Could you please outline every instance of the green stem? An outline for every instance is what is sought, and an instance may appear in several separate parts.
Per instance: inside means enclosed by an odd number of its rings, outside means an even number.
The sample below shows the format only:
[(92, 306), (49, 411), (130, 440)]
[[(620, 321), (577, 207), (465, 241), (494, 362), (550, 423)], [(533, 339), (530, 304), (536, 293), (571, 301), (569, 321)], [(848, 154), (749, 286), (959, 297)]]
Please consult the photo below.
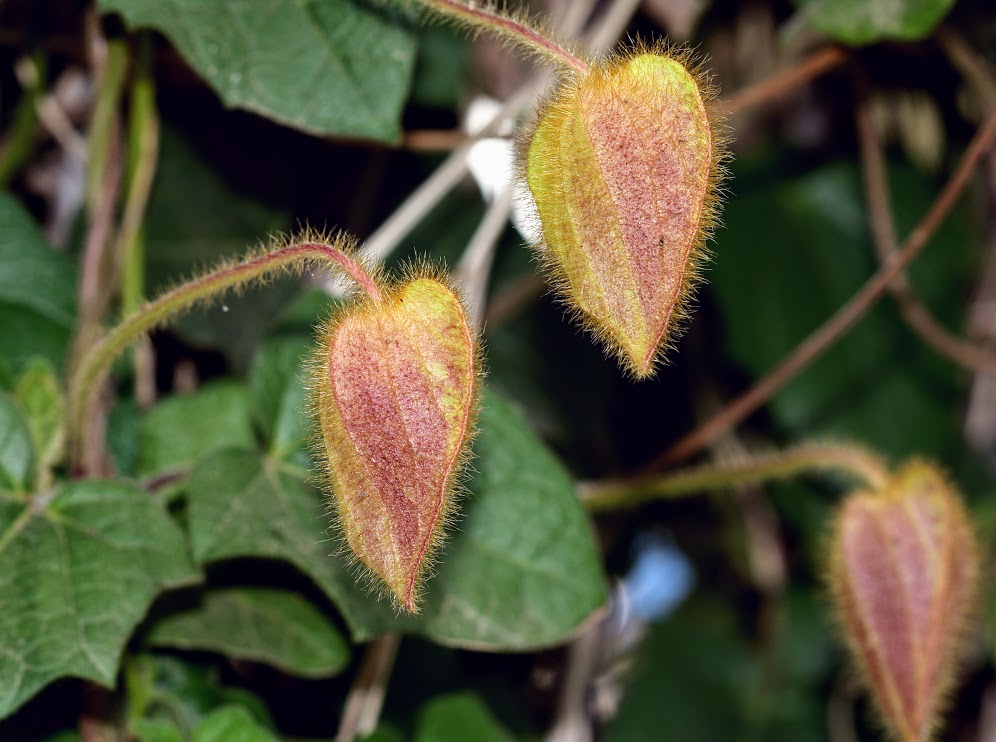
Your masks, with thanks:
[(108, 161), (113, 119), (118, 108), (123, 89), (128, 60), (126, 41), (116, 38), (107, 42), (107, 56), (100, 77), (100, 81), (91, 121), (88, 146), (87, 179), (88, 208), (91, 214), (96, 212)]
[(631, 507), (655, 500), (676, 498), (733, 486), (787, 478), (809, 472), (841, 472), (852, 476), (876, 491), (885, 486), (889, 478), (888, 468), (880, 457), (857, 445), (841, 443), (806, 443), (786, 450), (732, 463), (696, 467), (655, 476), (635, 479), (580, 483), (579, 493), (584, 505), (593, 513)]
[(554, 40), (551, 35), (526, 18), (520, 15), (507, 15), (499, 11), (489, 3), (478, 5), (473, 2), (468, 4), (459, 0), (416, 0), (423, 6), (437, 14), (473, 28), (491, 32), (538, 55), (555, 63), (583, 74), (587, 73), (589, 69), (588, 63), (564, 45)]
[(136, 76), (132, 85), (129, 120), (127, 175), (128, 183), (124, 209), (114, 254), (120, 256), (122, 263), (121, 293), (122, 313), (126, 315), (136, 310), (144, 295), (145, 269), (144, 241), (141, 236), (141, 228), (156, 170), (159, 147), (159, 122), (155, 102), (155, 90), (151, 67), (150, 45), (148, 36), (142, 35)]
[(339, 235), (330, 241), (305, 239), (239, 263), (225, 265), (210, 273), (183, 284), (165, 293), (155, 300), (139, 307), (99, 341), (91, 345), (83, 352), (70, 377), (67, 434), (74, 463), (85, 473), (93, 459), (87, 453), (99, 442), (85, 434), (87, 426), (97, 419), (96, 408), (100, 390), (112, 363), (117, 356), (148, 331), (169, 321), (176, 315), (199, 303), (208, 302), (230, 289), (243, 287), (278, 271), (303, 271), (313, 266), (332, 266), (343, 271), (364, 290), (375, 303), (382, 302), (382, 294), (373, 277), (349, 255), (354, 245), (347, 236)]
[(44, 78), (44, 59), (38, 55), (33, 60), (33, 72), (30, 76), (16, 105), (8, 135), (0, 154), (0, 189), (6, 189), (13, 177), (30, 159), (34, 150), (37, 119), (36, 107), (42, 91), (42, 82)]

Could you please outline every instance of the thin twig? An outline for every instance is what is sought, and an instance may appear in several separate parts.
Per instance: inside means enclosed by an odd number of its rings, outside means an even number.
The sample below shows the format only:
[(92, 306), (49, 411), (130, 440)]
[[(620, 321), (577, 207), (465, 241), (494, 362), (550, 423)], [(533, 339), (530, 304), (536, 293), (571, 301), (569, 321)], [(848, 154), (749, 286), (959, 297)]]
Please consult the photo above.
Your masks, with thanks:
[(358, 737), (369, 735), (376, 728), (382, 707), (388, 683), (400, 643), (400, 635), (396, 633), (387, 633), (376, 638), (367, 649), (355, 681), (346, 700), (335, 742), (351, 742)]
[(479, 330), (483, 321), (487, 291), (487, 285), (496, 245), (504, 231), (513, 207), (512, 188), (506, 187), (489, 206), (462, 255), (454, 273), (455, 281), (462, 287), (471, 325)]
[(996, 113), (989, 116), (975, 135), (956, 170), (924, 217), (907, 239), (902, 248), (867, 281), (852, 298), (800, 344), (775, 368), (753, 386), (695, 429), (680, 439), (644, 469), (650, 471), (666, 468), (686, 459), (700, 450), (718, 435), (737, 424), (761, 406), (777, 391), (844, 335), (881, 297), (892, 281), (917, 256), (952, 208), (981, 159), (996, 138)]
[[(885, 156), (867, 95), (862, 95), (856, 106), (855, 111), (863, 178), (875, 250), (880, 264), (885, 265), (896, 252), (898, 243), (892, 212)], [(996, 355), (975, 344), (955, 336), (937, 321), (915, 292), (905, 272), (899, 272), (889, 286), (889, 291), (897, 302), (901, 315), (913, 331), (928, 345), (942, 355), (969, 370), (996, 375)]]
[(975, 87), (980, 96), (986, 100), (990, 106), (996, 105), (996, 82), (991, 69), (985, 58), (981, 55), (955, 30), (949, 27), (942, 27), (938, 33), (938, 37), (946, 54), (954, 67)]
[(847, 53), (841, 47), (829, 46), (817, 51), (801, 62), (785, 70), (740, 91), (719, 104), (727, 114), (740, 113), (746, 109), (765, 104), (782, 96), (798, 87), (838, 66), (847, 59)]
[[(87, 143), (76, 129), (54, 95), (50, 93), (38, 95), (32, 95), (36, 114), (40, 123), (64, 151), (81, 163), (87, 160)], [(39, 91), (41, 84), (40, 74), (36, 63), (31, 57), (24, 57), (15, 64), (15, 74), (26, 95), (31, 91)]]

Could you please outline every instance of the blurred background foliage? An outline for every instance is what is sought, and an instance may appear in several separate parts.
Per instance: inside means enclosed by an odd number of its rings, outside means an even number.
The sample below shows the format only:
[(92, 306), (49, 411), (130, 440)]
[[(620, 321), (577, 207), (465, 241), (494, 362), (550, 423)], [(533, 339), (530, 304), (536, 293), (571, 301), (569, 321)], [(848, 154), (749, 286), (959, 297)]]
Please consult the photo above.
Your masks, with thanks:
[[(155, 407), (136, 397), (130, 363), (118, 364), (118, 398), (107, 423), (110, 453), (117, 473), (154, 492), (191, 554), (160, 582), (188, 587), (137, 598), (119, 641), (128, 643), (111, 706), (127, 697), (126, 727), (139, 740), (331, 739), (364, 661), (363, 640), (389, 628), (404, 631), (373, 740), (570, 739), (591, 730), (604, 740), (846, 740), (882, 738), (834, 637), (822, 577), (825, 529), (841, 487), (809, 480), (707, 495), (600, 516), (588, 532), (569, 483), (632, 474), (775, 365), (854, 293), (877, 268), (855, 124), (856, 105), (866, 100), (885, 146), (893, 215), (900, 240), (920, 221), (996, 96), (996, 10), (988, 0), (643, 0), (622, 36), (689, 42), (704, 57), (724, 98), (762, 82), (831, 44), (842, 44), (841, 64), (727, 118), (732, 154), (721, 229), (686, 332), (655, 379), (638, 384), (624, 377), (544, 293), (523, 238), (509, 226), (496, 251), (484, 337), (490, 394), (471, 499), (482, 497), (454, 540), (461, 556), (518, 519), (569, 523), (563, 542), (488, 546), (580, 575), (571, 602), (549, 599), (534, 618), (518, 572), (494, 588), (496, 629), (473, 648), (469, 630), (445, 619), (407, 625), (352, 585), (347, 567), (315, 538), (314, 494), (302, 484), (309, 462), (299, 369), (314, 324), (334, 305), (316, 277), (280, 281), (193, 313), (153, 336)], [(0, 474), (14, 490), (30, 479), (17, 441), (44, 442), (44, 389), (65, 369), (77, 315), (77, 266), (88, 236), (86, 177), (69, 136), (86, 137), (99, 93), (94, 60), (108, 40), (124, 40), (133, 61), (148, 52), (161, 131), (155, 179), (141, 231), (145, 295), (297, 225), (341, 227), (365, 239), (463, 141), (462, 112), (477, 95), (506, 99), (534, 69), (485, 37), (472, 41), (446, 26), (419, 23), (410, 8), (364, 0), (277, 0), (273, 2), (9, 0), (0, 5), (0, 291), (0, 385), (19, 406), (4, 421)], [(933, 352), (887, 297), (841, 340), (708, 452), (716, 458), (816, 438), (855, 439), (897, 461), (919, 455), (938, 461), (966, 495), (986, 545), (984, 576), (990, 576), (996, 512), (996, 380)], [(996, 158), (992, 154), (909, 273), (913, 290), (944, 326), (993, 352), (996, 345)], [(38, 682), (39, 695), (12, 700), (19, 681), (0, 664), (1, 740), (85, 738), (94, 687), (75, 679)], [(942, 738), (979, 741), (996, 735), (996, 604), (987, 588)], [(388, 261), (395, 268), (417, 254), (456, 265), (487, 206), (469, 176), (431, 210)], [(670, 604), (637, 618), (619, 605), (641, 559), (656, 547), (695, 575)], [(484, 550), (441, 578), (456, 591), (481, 580), (489, 558)], [(259, 523), (235, 534), (218, 521), (233, 500), (257, 509)], [(512, 496), (536, 483), (549, 511)], [(560, 19), (571, 3), (549, 0), (532, 8)], [(662, 567), (650, 583), (665, 593), (678, 577)], [(493, 515), (483, 491), (511, 496)], [(69, 130), (54, 138), (49, 106)], [(600, 612), (607, 584), (615, 604)]]

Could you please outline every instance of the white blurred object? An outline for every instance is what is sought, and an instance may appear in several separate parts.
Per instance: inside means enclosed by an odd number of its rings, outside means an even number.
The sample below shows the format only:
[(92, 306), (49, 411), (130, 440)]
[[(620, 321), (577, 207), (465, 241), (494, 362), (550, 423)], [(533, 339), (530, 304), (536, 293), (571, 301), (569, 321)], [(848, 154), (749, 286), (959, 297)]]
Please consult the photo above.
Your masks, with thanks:
[[(513, 196), (512, 222), (518, 232), (531, 244), (539, 243), (543, 237), (535, 204), (523, 178), (519, 177), (515, 160), (515, 145), (512, 138), (513, 123), (507, 120), (499, 130), (500, 137), (484, 138), (473, 144), (466, 158), (468, 168), (485, 200), (490, 204), (502, 193), (511, 187)], [(471, 136), (485, 128), (495, 117), (504, 105), (498, 101), (486, 96), (478, 96), (469, 104), (464, 117), (464, 130)]]

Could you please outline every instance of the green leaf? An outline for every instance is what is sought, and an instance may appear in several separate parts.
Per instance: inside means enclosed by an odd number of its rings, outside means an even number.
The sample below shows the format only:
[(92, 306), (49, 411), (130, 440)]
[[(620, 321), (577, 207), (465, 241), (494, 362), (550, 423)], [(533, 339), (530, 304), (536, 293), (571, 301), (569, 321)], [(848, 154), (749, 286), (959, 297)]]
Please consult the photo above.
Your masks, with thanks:
[(0, 654), (0, 718), (6, 715), (51, 681), (66, 676), (86, 678), (110, 687), (114, 682), (122, 649), (134, 628), (160, 590), (195, 581), (199, 577), (188, 556), (182, 533), (157, 502), (143, 491), (125, 483), (93, 480), (71, 483), (56, 491), (43, 493), (28, 502), (0, 499), (0, 628), (4, 649)]
[(250, 110), (280, 122), (316, 134), (366, 138), (394, 143), (400, 140), (400, 112), (407, 95), (416, 47), (411, 33), (384, 17), (383, 11), (357, 0), (278, 0), (266, 3), (233, 4), (208, 0), (176, 0), (165, 4), (156, 0), (100, 0), (101, 10), (120, 12), (132, 27), (152, 27), (165, 33), (193, 68), (211, 85), (227, 105)]
[(140, 727), (139, 722), (151, 722), (180, 729), (183, 739), (190, 739), (202, 720), (216, 709), (229, 705), (236, 705), (246, 709), (263, 725), (269, 725), (270, 721), (265, 702), (244, 688), (224, 685), (219, 678), (217, 665), (199, 664), (191, 658), (168, 655), (148, 654), (129, 657), (125, 670), (126, 689), (131, 711), (137, 718), (130, 721), (132, 729)]
[(885, 39), (916, 40), (924, 38), (930, 34), (954, 5), (955, 0), (796, 0), (803, 16), (809, 23), (838, 41), (855, 45), (866, 44)]
[(461, 739), (479, 742), (510, 742), (515, 739), (494, 717), (484, 702), (473, 693), (461, 692), (440, 697), (432, 700), (421, 711), (414, 742), (448, 742)]
[(309, 351), (310, 338), (286, 338), (264, 344), (254, 363), (249, 380), (253, 418), (267, 443), (269, 455), (277, 459), (285, 460), (295, 453), (305, 450), (311, 433), (305, 412), (307, 407), (307, 374), (302, 365)]
[(188, 467), (206, 453), (225, 447), (241, 447), (252, 445), (254, 441), (250, 416), (249, 394), (245, 386), (234, 382), (219, 382), (204, 386), (194, 393), (167, 398), (147, 413), (141, 421), (139, 471), (144, 476)]
[(195, 608), (158, 619), (146, 638), (146, 643), (157, 646), (213, 651), (232, 657), (266, 663), (289, 673), (305, 677), (327, 677), (339, 672), (349, 660), (349, 648), (340, 633), (320, 611), (299, 596), (282, 590), (255, 588), (231, 588), (207, 591)]
[(170, 722), (159, 720), (139, 719), (132, 722), (130, 732), (141, 742), (184, 742), (183, 732)]
[(31, 487), (32, 464), (34, 456), (30, 429), (14, 404), (6, 395), (0, 394), (0, 490), (10, 490), (14, 492), (26, 492)]
[(793, 742), (802, 739), (818, 742), (825, 738), (825, 702), (818, 691), (827, 676), (804, 679), (776, 663), (779, 658), (767, 655), (761, 648), (752, 646), (738, 628), (743, 619), (731, 607), (731, 595), (695, 598), (667, 620), (651, 627), (648, 636), (633, 654), (635, 661), (618, 713), (603, 732), (605, 742), (638, 742), (647, 739), (647, 729), (665, 729), (669, 740), (764, 740), (768, 742)]
[(48, 362), (43, 359), (32, 360), (16, 382), (13, 392), (14, 401), (23, 415), (29, 429), (39, 472), (44, 472), (62, 461), (65, 441), (65, 430), (64, 425), (65, 405), (58, 377)]
[(57, 368), (62, 369), (66, 348), (75, 324), (76, 281), (73, 266), (66, 256), (52, 249), (30, 216), (10, 195), (0, 194), (0, 349), (0, 364), (15, 374), (19, 372), (27, 360), (36, 356), (44, 356)]
[(363, 640), (390, 629), (415, 633), (455, 646), (503, 650), (523, 650), (561, 643), (605, 600), (604, 578), (590, 526), (575, 494), (570, 477), (504, 401), (490, 393), (483, 404), (474, 465), (477, 471), (464, 504), (464, 513), (439, 560), (437, 575), (428, 582), (426, 603), (420, 618), (397, 617), (387, 600), (377, 601), (355, 582), (351, 566), (343, 555), (328, 556), (337, 549), (324, 529), (326, 506), (321, 496), (304, 486), (302, 473), (282, 467), (252, 451), (224, 451), (198, 463), (188, 479), (189, 524), (195, 557), (205, 563), (235, 557), (263, 556), (289, 561), (311, 577), (340, 608), (356, 639)]
[(193, 742), (279, 742), (279, 739), (263, 727), (243, 708), (239, 706), (228, 706), (217, 710), (203, 720), (194, 733)]
[[(742, 194), (725, 208), (720, 256), (710, 273), (710, 291), (719, 303), (731, 355), (756, 377), (765, 374), (848, 299), (877, 269), (870, 242), (858, 166), (849, 162), (821, 168), (800, 177), (753, 183), (749, 173), (737, 182)], [(963, 390), (951, 363), (939, 359), (910, 332), (887, 297), (838, 342), (776, 394), (768, 406), (779, 423), (792, 435), (831, 435), (858, 439), (898, 459), (915, 451), (944, 460), (962, 449), (950, 412), (962, 403)], [(972, 245), (961, 220), (951, 219), (936, 235), (911, 270), (913, 285), (943, 321), (956, 325), (967, 289), (966, 252)], [(899, 232), (904, 235), (931, 203), (931, 187), (924, 177), (909, 168), (892, 168), (891, 179)]]

